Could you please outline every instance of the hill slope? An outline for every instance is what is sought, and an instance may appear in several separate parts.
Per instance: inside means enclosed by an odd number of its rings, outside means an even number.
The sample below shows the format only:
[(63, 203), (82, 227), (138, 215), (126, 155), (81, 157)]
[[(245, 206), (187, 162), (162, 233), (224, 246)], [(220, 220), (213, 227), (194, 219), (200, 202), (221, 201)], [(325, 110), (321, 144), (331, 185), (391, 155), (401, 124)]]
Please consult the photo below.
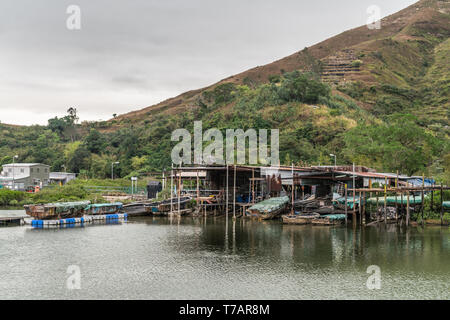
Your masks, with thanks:
[(192, 129), (194, 120), (202, 120), (204, 129), (215, 127), (223, 130), (227, 128), (280, 128), (280, 152), (282, 163), (331, 164), (330, 153), (337, 154), (339, 163), (355, 162), (382, 170), (399, 171), (409, 174), (427, 172), (441, 175), (443, 179), (450, 179), (449, 107), (450, 7), (449, 1), (423, 0), (407, 8), (383, 19), (379, 30), (370, 30), (365, 26), (353, 29), (267, 65), (254, 68), (223, 80), (206, 88), (190, 91), (152, 106), (125, 114), (104, 122), (86, 122), (76, 126), (68, 119), (53, 119), (46, 128), (37, 126), (13, 129), (0, 124), (0, 151), (7, 156), (0, 161), (9, 162), (12, 152), (19, 154), (22, 161), (50, 163), (56, 171), (62, 167), (91, 176), (105, 177), (109, 175), (111, 161), (120, 161), (116, 174), (124, 176), (170, 167), (171, 132), (178, 128)]
[[(357, 72), (352, 72), (336, 77), (338, 82), (344, 82), (360, 81), (367, 85), (385, 83), (397, 86), (409, 87), (417, 85), (418, 78), (424, 75), (428, 67), (435, 62), (433, 49), (448, 38), (450, 31), (449, 15), (450, 11), (450, 5), (448, 1), (431, 0), (423, 0), (399, 12), (385, 18), (381, 22), (381, 29), (369, 30), (366, 25), (350, 30), (267, 65), (254, 68), (225, 79), (211, 86), (201, 89), (190, 91), (152, 106), (119, 116), (116, 120), (129, 119), (136, 121), (143, 121), (142, 116), (147, 117), (158, 112), (173, 114), (196, 106), (196, 101), (202, 93), (222, 84), (226, 83), (241, 84), (252, 86), (269, 82), (270, 77), (297, 70), (322, 72), (325, 65), (336, 56), (342, 55), (347, 56), (346, 51), (352, 52), (353, 60), (361, 60), (362, 64)], [(445, 46), (441, 50), (449, 50)]]

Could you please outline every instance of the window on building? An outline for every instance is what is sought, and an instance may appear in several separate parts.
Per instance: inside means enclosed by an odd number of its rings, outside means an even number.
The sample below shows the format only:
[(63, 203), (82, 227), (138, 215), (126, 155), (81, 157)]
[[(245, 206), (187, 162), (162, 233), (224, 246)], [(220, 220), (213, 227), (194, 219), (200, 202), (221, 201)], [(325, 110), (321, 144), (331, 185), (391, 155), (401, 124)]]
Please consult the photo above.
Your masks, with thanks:
[(12, 172), (12, 168), (8, 168), (8, 172)]
[(22, 173), (24, 173), (24, 168), (21, 168), (20, 171)]
[(30, 168), (30, 173), (33, 173), (33, 168)]
[(36, 172), (39, 173), (39, 168), (36, 168)]
[(47, 167), (46, 169), (45, 167), (45, 173), (49, 172), (48, 171)]

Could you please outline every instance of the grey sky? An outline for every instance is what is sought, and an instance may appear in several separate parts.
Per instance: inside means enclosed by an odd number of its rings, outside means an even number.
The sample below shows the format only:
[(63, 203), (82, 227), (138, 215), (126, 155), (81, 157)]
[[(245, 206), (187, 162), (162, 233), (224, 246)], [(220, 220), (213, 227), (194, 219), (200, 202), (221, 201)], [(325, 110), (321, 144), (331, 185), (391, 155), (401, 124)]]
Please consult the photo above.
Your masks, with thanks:
[[(57, 1), (53, 0), (2, 0), (0, 4), (0, 117), (1, 123), (26, 124), (46, 124), (49, 118), (63, 115), (69, 106), (77, 107), (81, 120), (105, 120), (111, 118), (113, 113), (121, 114), (148, 106), (188, 90), (200, 88), (255, 66), (269, 63), (348, 29), (365, 24), (368, 18), (367, 7), (374, 4), (380, 6), (383, 17), (416, 2), (415, 0), (316, 0), (312, 1), (296, 0), (225, 0), (133, 0), (129, 1), (85, 0)], [(66, 29), (67, 7), (73, 3), (81, 8), (81, 30)]]

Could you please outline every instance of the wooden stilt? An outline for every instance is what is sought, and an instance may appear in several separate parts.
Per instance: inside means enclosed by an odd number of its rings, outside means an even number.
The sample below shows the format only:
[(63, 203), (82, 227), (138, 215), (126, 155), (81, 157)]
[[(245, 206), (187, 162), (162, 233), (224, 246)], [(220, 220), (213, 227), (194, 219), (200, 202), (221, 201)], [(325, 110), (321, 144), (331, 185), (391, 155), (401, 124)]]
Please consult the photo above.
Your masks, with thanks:
[(397, 198), (398, 192), (397, 193), (398, 185), (399, 172), (397, 169), (397, 176), (395, 182), (395, 190), (396, 188), (395, 197), (395, 217), (397, 224), (398, 222), (398, 212), (399, 208), (398, 210)]
[(230, 165), (226, 164), (226, 203), (225, 210), (227, 219), (228, 218), (228, 214), (229, 200), (229, 166)]
[(348, 217), (347, 218), (348, 212), (347, 212), (348, 210), (348, 197), (347, 192), (348, 194), (347, 185), (347, 184), (344, 185), (345, 199), (345, 221), (347, 225), (347, 221)]
[(359, 191), (359, 202), (358, 211), (360, 219), (360, 223), (362, 226), (362, 207), (361, 209), (362, 203), (362, 199), (361, 195), (362, 195), (361, 191)]
[(236, 218), (235, 210), (236, 208), (236, 165), (234, 165), (234, 174), (233, 191), (233, 218)]
[(410, 209), (409, 192), (406, 192), (407, 199), (406, 216), (406, 224), (407, 228), (409, 226), (410, 214)]
[(441, 225), (443, 225), (443, 213), (444, 209), (443, 204), (443, 184), (441, 183), (440, 191), (441, 193), (441, 198), (440, 196), (441, 204), (440, 217), (441, 221)]
[(387, 222), (387, 177), (385, 177), (384, 194), (384, 221), (386, 225)]
[(424, 172), (422, 178), (422, 183), (421, 200), (421, 214), (422, 222), (422, 226), (424, 226)]
[(173, 210), (173, 175), (174, 177), (173, 162), (172, 164), (171, 174), (171, 178), (170, 195), (170, 211), (172, 214)]

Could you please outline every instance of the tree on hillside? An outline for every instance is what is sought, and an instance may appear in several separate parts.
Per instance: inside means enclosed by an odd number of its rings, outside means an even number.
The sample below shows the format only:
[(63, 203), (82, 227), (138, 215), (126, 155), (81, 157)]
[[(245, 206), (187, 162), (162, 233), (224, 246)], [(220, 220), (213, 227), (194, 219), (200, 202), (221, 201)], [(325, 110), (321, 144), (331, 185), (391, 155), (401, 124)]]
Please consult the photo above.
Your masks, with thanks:
[(92, 128), (89, 133), (84, 139), (84, 143), (87, 149), (91, 152), (99, 155), (104, 148), (106, 143), (104, 138), (99, 131), (93, 128)]
[(368, 126), (361, 124), (345, 133), (344, 136), (345, 147), (343, 151), (346, 157), (352, 161), (360, 163), (364, 162), (369, 165), (373, 165), (382, 170), (388, 170), (392, 172), (399, 171), (410, 175), (416, 173), (420, 173), (431, 163), (433, 159), (442, 149), (442, 143), (432, 135), (427, 132), (417, 124), (417, 120), (413, 115), (396, 114), (387, 118), (387, 123), (372, 126)]

